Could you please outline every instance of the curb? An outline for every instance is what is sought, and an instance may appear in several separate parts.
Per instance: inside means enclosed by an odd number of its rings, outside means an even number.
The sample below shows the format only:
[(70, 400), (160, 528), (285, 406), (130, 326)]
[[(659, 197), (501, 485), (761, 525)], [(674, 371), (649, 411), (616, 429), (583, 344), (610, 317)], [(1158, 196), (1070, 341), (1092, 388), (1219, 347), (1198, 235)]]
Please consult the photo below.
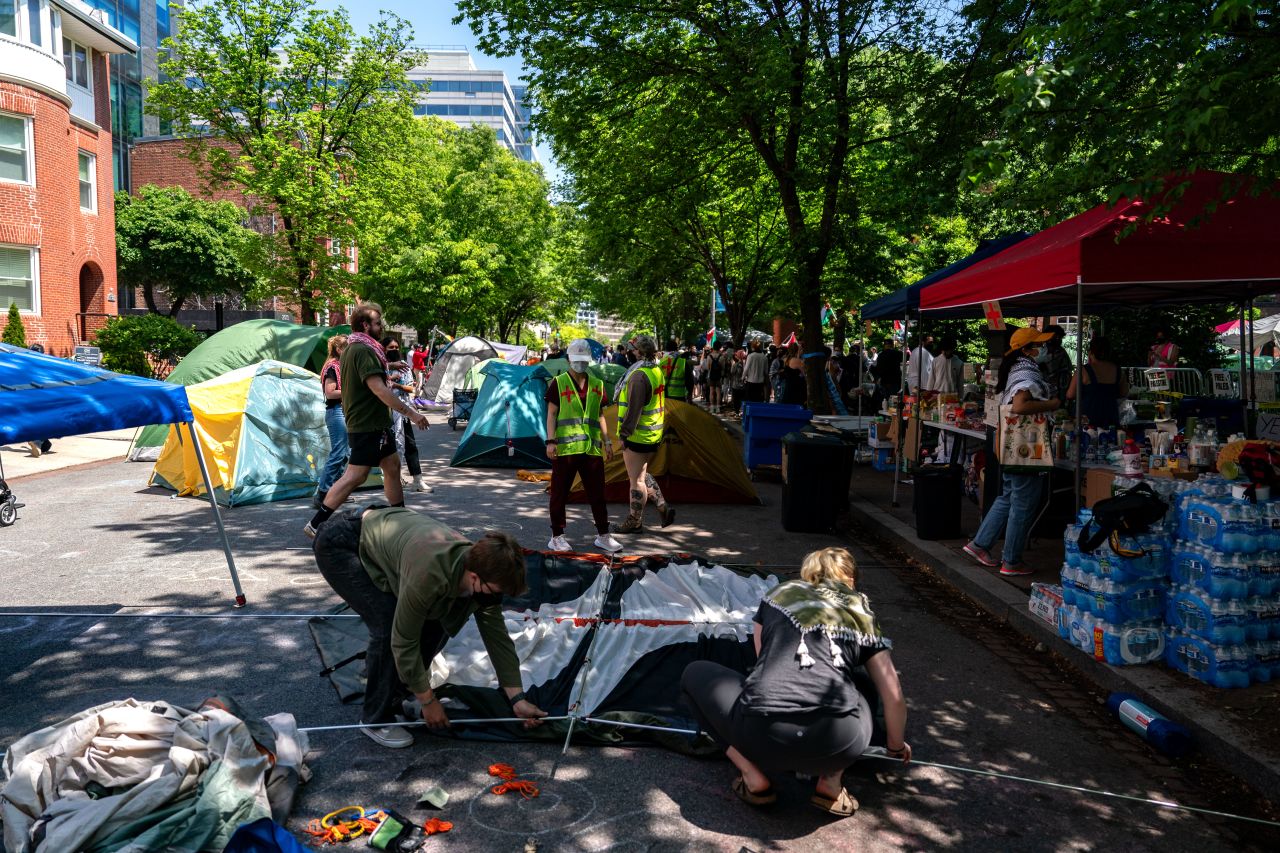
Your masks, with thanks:
[[(1183, 724), (1194, 733), (1198, 750), (1248, 783), (1263, 796), (1274, 801), (1280, 799), (1280, 762), (1257, 755), (1249, 746), (1249, 733), (1219, 714), (1201, 707), (1201, 698), (1188, 687), (1175, 683), (1162, 672), (1148, 667), (1114, 667), (1079, 654), (1059, 656), (1079, 674), (1105, 692), (1120, 691), (1131, 693), (1173, 720)], [(983, 609), (1033, 642), (1040, 642), (1056, 652), (1066, 648), (1056, 630), (1029, 612), (1026, 595), (988, 572), (957, 563), (956, 553), (934, 542), (916, 539), (915, 530), (881, 509), (852, 496), (849, 505), (850, 517), (875, 537), (899, 548), (975, 601)]]

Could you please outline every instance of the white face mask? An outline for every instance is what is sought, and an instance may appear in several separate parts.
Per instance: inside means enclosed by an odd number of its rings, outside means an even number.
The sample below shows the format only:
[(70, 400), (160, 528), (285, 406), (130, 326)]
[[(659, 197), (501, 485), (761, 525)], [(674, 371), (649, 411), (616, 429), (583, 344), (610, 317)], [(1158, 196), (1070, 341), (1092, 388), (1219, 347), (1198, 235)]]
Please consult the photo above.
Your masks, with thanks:
[(584, 361), (570, 361), (570, 367), (575, 371), (581, 373), (585, 373), (590, 363), (589, 361), (582, 360)]

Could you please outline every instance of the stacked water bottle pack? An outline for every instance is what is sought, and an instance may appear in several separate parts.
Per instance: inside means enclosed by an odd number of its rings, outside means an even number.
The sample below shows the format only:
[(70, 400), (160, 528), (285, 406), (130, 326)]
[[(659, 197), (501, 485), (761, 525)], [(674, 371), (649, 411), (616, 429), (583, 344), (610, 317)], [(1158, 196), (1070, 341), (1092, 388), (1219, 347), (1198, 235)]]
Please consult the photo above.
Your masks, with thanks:
[[(1082, 525), (1069, 525), (1065, 534), (1066, 560), (1061, 573), (1063, 604), (1059, 610), (1058, 629), (1064, 639), (1099, 660), (1118, 665), (1140, 664), (1159, 659), (1163, 654), (1165, 642), (1163, 624), (1171, 540), (1166, 532), (1119, 538), (1120, 554), (1104, 543), (1091, 554), (1082, 553), (1077, 542)], [(1083, 510), (1080, 519), (1083, 525), (1090, 520), (1089, 510)]]
[[(1194, 481), (1147, 480), (1171, 506), (1162, 524), (1147, 534), (1117, 538), (1118, 554), (1109, 543), (1086, 555), (1077, 544), (1081, 527), (1091, 520), (1090, 510), (1082, 510), (1079, 525), (1068, 526), (1065, 535), (1066, 560), (1061, 573), (1063, 603), (1058, 614), (1059, 633), (1064, 639), (1096, 658), (1116, 665), (1146, 663), (1163, 657), (1168, 665), (1216, 687), (1244, 687), (1253, 682), (1280, 678), (1280, 500), (1257, 504), (1231, 497), (1231, 483), (1213, 474)], [(1115, 484), (1117, 493), (1137, 483), (1120, 477)]]

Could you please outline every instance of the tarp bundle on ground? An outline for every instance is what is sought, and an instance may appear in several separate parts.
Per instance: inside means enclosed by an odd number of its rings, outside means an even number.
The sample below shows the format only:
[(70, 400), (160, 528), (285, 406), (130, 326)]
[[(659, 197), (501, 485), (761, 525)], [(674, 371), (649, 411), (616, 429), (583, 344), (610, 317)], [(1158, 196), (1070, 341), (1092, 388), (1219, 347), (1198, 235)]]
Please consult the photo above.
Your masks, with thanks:
[(541, 365), (513, 365), (493, 359), (480, 370), (484, 378), (465, 430), (450, 462), (450, 466), (503, 467), (551, 467), (545, 453), (546, 429), (545, 421), (546, 413), (545, 395), (548, 375)]
[[(265, 319), (257, 319), (235, 324), (209, 337), (184, 358), (165, 381), (170, 384), (190, 386), (221, 376), (231, 371), (270, 360), (299, 366), (318, 374), (327, 356), (328, 339), (338, 334), (350, 334), (350, 326), (325, 327), (300, 325), (294, 323)], [(128, 458), (133, 461), (154, 461), (159, 447), (165, 443), (167, 432), (163, 426), (144, 429), (135, 440)]]
[[(323, 395), (317, 375), (296, 366), (274, 361), (244, 367), (186, 389), (195, 418), (195, 426), (218, 502), (229, 507), (312, 495), (316, 488), (318, 477), (328, 455), (329, 441), (324, 419)], [(191, 440), (172, 428), (153, 471), (150, 484), (174, 490), (181, 495), (204, 495), (204, 486)]]
[(286, 820), (298, 782), (309, 775), (303, 759), (308, 747), (305, 733), (298, 732), (292, 715), (279, 713), (260, 722), (243, 719), (229, 700), (208, 701), (196, 712), (164, 702), (141, 702), (129, 699), (96, 706), (18, 740), (9, 747), (0, 770), (0, 814), (4, 827), (4, 848), (11, 853), (94, 850), (104, 853), (148, 853), (160, 850), (222, 850), (239, 825), (265, 817)]
[[(667, 398), (664, 405), (665, 423), (663, 441), (649, 465), (649, 471), (657, 480), (667, 499), (674, 503), (759, 504), (759, 498), (744, 466), (740, 449), (716, 418), (697, 406)], [(629, 499), (629, 483), (620, 447), (618, 452), (605, 463), (607, 501), (626, 503)], [(604, 412), (610, 435), (617, 436), (617, 407), (611, 407)], [(570, 501), (581, 502), (587, 498), (579, 480), (575, 480), (570, 497)]]
[[(529, 593), (504, 601), (507, 629), (514, 640), (529, 700), (552, 715), (565, 715), (573, 704), (577, 713), (687, 728), (695, 727), (680, 694), (680, 675), (693, 660), (714, 660), (745, 674), (755, 661), (751, 622), (765, 591), (777, 583), (777, 578), (740, 574), (687, 555), (624, 558), (616, 572), (601, 557), (530, 552), (525, 556)], [(509, 716), (509, 709), (500, 697), (491, 663), (472, 619), (432, 663), (432, 682), (442, 693), (466, 704), (474, 715)], [(331, 666), (364, 649), (368, 634), (359, 620), (313, 618), (311, 628), (325, 666)], [(345, 702), (355, 699), (364, 691), (358, 662), (351, 662), (334, 673), (334, 683)], [(564, 738), (564, 723), (552, 723), (534, 730), (509, 727), (512, 737)], [(578, 726), (575, 731), (596, 739), (621, 739), (617, 730)], [(673, 738), (668, 744), (686, 750), (690, 739)]]
[(153, 424), (186, 423), (192, 416), (184, 389), (141, 377), (120, 374), (0, 343), (0, 445)]

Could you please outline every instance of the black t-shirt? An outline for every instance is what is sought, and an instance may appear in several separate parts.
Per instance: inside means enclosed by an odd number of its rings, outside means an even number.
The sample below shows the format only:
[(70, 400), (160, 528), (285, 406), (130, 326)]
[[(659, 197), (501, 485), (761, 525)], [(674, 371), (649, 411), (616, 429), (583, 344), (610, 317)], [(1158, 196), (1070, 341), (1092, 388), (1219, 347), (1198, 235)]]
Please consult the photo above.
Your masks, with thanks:
[[(335, 366), (330, 365), (323, 371), (322, 378), (322, 390), (325, 382), (330, 378), (334, 379), (334, 383), (338, 383), (338, 373)], [(333, 408), (341, 406), (341, 397), (337, 399), (326, 399), (325, 404), (326, 408)]]
[(760, 658), (747, 678), (741, 700), (745, 713), (752, 715), (795, 714), (822, 711), (838, 716), (856, 711), (858, 707), (858, 692), (852, 679), (852, 671), (884, 648), (866, 649), (853, 640), (837, 639), (845, 665), (838, 669), (833, 665), (829, 639), (824, 632), (810, 632), (804, 637), (813, 665), (802, 670), (797, 654), (801, 634), (790, 620), (769, 603), (761, 602), (754, 620), (762, 626)]

